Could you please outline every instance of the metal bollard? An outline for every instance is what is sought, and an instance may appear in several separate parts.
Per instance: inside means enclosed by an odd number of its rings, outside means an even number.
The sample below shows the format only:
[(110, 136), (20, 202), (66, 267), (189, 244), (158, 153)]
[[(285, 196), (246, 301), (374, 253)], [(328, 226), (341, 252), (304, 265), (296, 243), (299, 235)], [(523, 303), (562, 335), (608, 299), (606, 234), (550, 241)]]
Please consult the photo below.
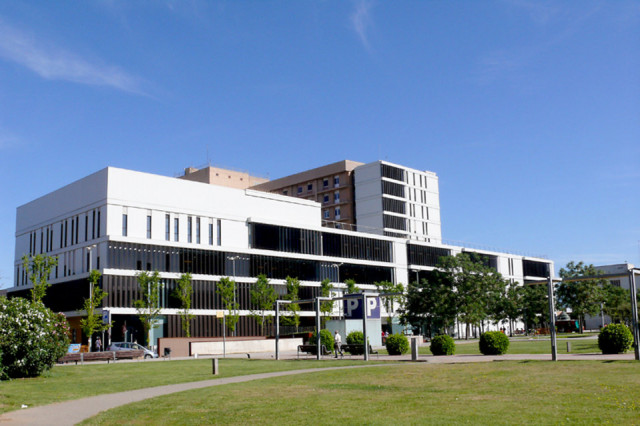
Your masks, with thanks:
[(417, 338), (412, 338), (411, 341), (411, 353), (412, 361), (417, 361), (418, 359), (418, 342)]
[(567, 348), (567, 353), (570, 353), (571, 351), (571, 344), (570, 342), (566, 342)]
[(219, 374), (218, 359), (216, 358), (212, 358), (212, 373), (213, 375), (217, 375)]

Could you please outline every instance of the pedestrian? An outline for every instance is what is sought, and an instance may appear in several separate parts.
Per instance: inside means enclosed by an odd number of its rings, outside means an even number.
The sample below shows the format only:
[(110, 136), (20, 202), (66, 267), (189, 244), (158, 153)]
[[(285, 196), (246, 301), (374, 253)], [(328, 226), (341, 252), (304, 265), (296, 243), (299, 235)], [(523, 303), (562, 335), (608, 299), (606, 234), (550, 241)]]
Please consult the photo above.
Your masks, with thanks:
[(95, 342), (96, 350), (97, 352), (101, 352), (101, 341), (100, 337), (97, 337)]
[(342, 343), (341, 336), (338, 331), (337, 329), (335, 332), (334, 338), (334, 342), (335, 358), (338, 358), (338, 354), (339, 352), (342, 358), (344, 356), (342, 350)]

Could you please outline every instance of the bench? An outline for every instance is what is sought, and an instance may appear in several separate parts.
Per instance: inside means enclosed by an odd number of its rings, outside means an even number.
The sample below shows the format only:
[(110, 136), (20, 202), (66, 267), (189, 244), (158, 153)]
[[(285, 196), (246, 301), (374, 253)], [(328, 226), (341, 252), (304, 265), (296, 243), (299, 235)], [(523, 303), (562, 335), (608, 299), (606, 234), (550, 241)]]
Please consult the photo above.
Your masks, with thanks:
[(72, 362), (84, 364), (85, 361), (107, 361), (107, 362), (125, 359), (132, 359), (139, 358), (144, 356), (144, 351), (140, 350), (133, 350), (129, 351), (114, 351), (94, 352), (68, 353), (59, 359), (57, 363), (65, 363)]
[[(363, 345), (361, 344), (342, 344), (341, 348), (343, 352), (348, 352), (350, 356), (355, 354), (356, 355), (362, 355), (361, 353), (363, 350)], [(378, 351), (373, 350), (371, 345), (367, 345), (369, 346), (369, 354), (375, 354), (379, 359), (379, 355)]]
[[(299, 360), (300, 354), (301, 352), (314, 355), (317, 355), (317, 346), (315, 345), (299, 345), (297, 348), (297, 356)], [(331, 353), (326, 349), (325, 345), (321, 345), (322, 355), (330, 355)]]

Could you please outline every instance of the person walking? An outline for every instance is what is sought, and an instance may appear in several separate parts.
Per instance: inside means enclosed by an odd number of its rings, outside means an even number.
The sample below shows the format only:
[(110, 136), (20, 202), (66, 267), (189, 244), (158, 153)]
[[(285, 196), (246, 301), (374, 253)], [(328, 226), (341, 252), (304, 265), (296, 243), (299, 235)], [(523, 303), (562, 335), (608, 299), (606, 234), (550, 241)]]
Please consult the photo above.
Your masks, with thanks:
[(102, 346), (100, 337), (97, 337), (95, 343), (96, 350), (97, 352), (101, 352), (101, 346)]
[(334, 338), (334, 342), (335, 358), (338, 358), (338, 354), (339, 352), (342, 358), (344, 355), (342, 351), (342, 343), (341, 336), (338, 331), (337, 329), (335, 332)]

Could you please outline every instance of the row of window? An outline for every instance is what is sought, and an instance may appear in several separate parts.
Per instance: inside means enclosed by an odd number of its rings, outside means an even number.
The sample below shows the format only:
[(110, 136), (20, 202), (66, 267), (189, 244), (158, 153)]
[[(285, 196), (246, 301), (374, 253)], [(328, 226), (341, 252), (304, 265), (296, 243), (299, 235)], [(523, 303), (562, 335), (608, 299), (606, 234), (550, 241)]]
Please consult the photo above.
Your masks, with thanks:
[[(202, 244), (202, 217), (195, 217), (195, 234), (194, 233), (194, 216), (187, 216), (187, 242), (193, 244), (195, 235), (195, 244)], [(214, 219), (209, 218), (207, 226), (207, 237), (208, 245), (214, 245), (214, 241), (217, 246), (220, 246), (222, 242), (222, 224), (220, 219), (216, 220), (215, 235), (214, 232)], [(173, 241), (180, 242), (180, 221), (179, 217), (173, 217)], [(172, 225), (171, 216), (168, 212), (165, 216), (165, 241), (171, 241), (171, 223)], [(152, 216), (150, 211), (146, 217), (146, 239), (153, 239), (152, 230)], [(122, 236), (128, 236), (128, 213), (122, 213)]]
[[(64, 248), (101, 237), (101, 213), (100, 209), (95, 209), (79, 215), (63, 220), (59, 223), (59, 240), (58, 249)], [(54, 250), (54, 233), (55, 225), (51, 224), (29, 234), (29, 249), (28, 254), (33, 255), (47, 253)]]
[(393, 166), (385, 164), (381, 164), (381, 176), (390, 179), (410, 184), (412, 179), (413, 186), (418, 186), (421, 188), (427, 188), (427, 178), (424, 174), (410, 172), (400, 168)]
[[(332, 210), (334, 210), (334, 220), (340, 220), (341, 218), (341, 209), (340, 207), (336, 207)], [(323, 218), (329, 220), (327, 219), (331, 219), (331, 210), (329, 209), (324, 209), (323, 212)]]
[[(57, 254), (58, 264), (51, 270), (47, 280), (57, 279), (61, 277), (66, 277), (76, 275), (76, 273), (81, 273), (86, 272), (92, 269), (100, 269), (100, 256), (96, 256), (96, 265), (92, 265), (91, 260), (91, 252), (87, 250), (85, 254), (84, 265), (81, 262), (82, 258), (77, 258), (84, 250), (77, 249)], [(28, 277), (28, 272), (22, 265), (18, 265), (16, 268), (15, 282), (16, 286), (24, 286), (30, 284)], [(81, 270), (76, 270), (76, 266), (80, 261)]]
[[(328, 177), (323, 178), (322, 183), (322, 189), (326, 189), (329, 188), (331, 179), (333, 182), (333, 186), (336, 188), (340, 186), (340, 176), (336, 174), (332, 179)], [(299, 196), (303, 194), (304, 189), (305, 185), (297, 185), (297, 195)], [(313, 184), (314, 183), (310, 182), (306, 184), (306, 192), (313, 192)], [(282, 193), (284, 195), (288, 195), (288, 190), (284, 189)]]

